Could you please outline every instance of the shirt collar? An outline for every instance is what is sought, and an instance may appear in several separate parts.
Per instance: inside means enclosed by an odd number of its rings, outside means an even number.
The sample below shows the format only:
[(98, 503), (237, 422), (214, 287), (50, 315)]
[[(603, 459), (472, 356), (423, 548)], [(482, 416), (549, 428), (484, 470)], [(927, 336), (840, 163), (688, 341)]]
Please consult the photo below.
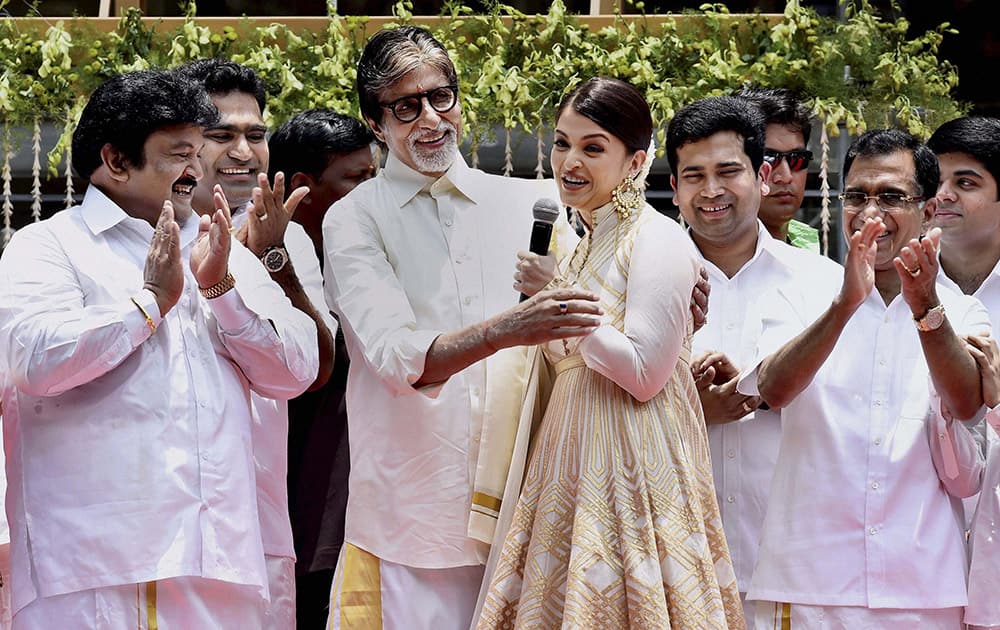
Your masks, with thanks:
[[(762, 222), (758, 219), (757, 224), (758, 228), (757, 233), (757, 239), (754, 252), (751, 258), (742, 265), (732, 278), (726, 280), (733, 280), (745, 270), (755, 263), (766, 251), (774, 259), (781, 261), (779, 254), (781, 243), (772, 237), (767, 231)], [(726, 278), (726, 275), (713, 263), (699, 253), (699, 255), (711, 274), (716, 275), (722, 278)], [(689, 238), (694, 242), (691, 232), (691, 228), (689, 226), (688, 231)]]
[(379, 173), (383, 173), (390, 185), (390, 189), (399, 207), (403, 207), (421, 192), (429, 192), (435, 196), (439, 196), (448, 190), (453, 188), (475, 203), (481, 203), (479, 192), (474, 182), (475, 173), (466, 163), (461, 155), (457, 154), (454, 161), (445, 174), (438, 178), (425, 175), (411, 168), (389, 152), (385, 167)]
[[(81, 218), (90, 230), (96, 236), (121, 224), (134, 230), (147, 239), (152, 239), (154, 228), (147, 221), (130, 216), (96, 185), (90, 184), (85, 192), (84, 199), (80, 207)], [(180, 242), (182, 249), (190, 244), (198, 234), (198, 217), (193, 214), (180, 228)]]

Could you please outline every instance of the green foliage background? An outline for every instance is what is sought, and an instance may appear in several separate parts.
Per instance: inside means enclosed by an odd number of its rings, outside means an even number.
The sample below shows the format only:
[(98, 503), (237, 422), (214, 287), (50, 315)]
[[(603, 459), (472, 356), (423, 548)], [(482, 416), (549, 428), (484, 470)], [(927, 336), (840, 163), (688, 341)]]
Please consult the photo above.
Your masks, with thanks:
[[(448, 4), (443, 20), (429, 27), (448, 48), (459, 70), (466, 131), (481, 139), (499, 127), (535, 134), (551, 117), (562, 96), (579, 82), (597, 74), (626, 79), (646, 93), (660, 131), (678, 108), (701, 97), (729, 93), (747, 83), (794, 88), (802, 94), (833, 136), (841, 126), (854, 134), (869, 127), (897, 125), (925, 138), (939, 123), (963, 114), (965, 107), (950, 96), (959, 79), (954, 66), (938, 58), (938, 47), (949, 30), (947, 23), (916, 38), (907, 38), (907, 21), (885, 22), (865, 0), (848, 1), (846, 22), (820, 16), (795, 0), (788, 0), (782, 19), (775, 21), (761, 15), (730, 15), (723, 4), (703, 4), (696, 19), (672, 16), (617, 17), (613, 26), (593, 30), (556, 0), (545, 15), (526, 15), (499, 3), (487, 15), (476, 15), (459, 3)], [(49, 169), (54, 173), (62, 158), (73, 125), (92, 88), (114, 73), (151, 67), (171, 67), (200, 57), (221, 56), (254, 67), (265, 79), (270, 94), (266, 116), (272, 126), (309, 107), (328, 107), (358, 115), (355, 85), (356, 63), (364, 44), (366, 18), (330, 15), (324, 30), (296, 32), (281, 23), (246, 22), (214, 32), (198, 20), (192, 3), (189, 15), (178, 29), (155, 29), (134, 10), (124, 15), (115, 33), (100, 33), (84, 19), (59, 21), (40, 32), (10, 18), (0, 21), (0, 122), (6, 127), (29, 126), (39, 119), (62, 123), (67, 131), (49, 155)], [(396, 23), (416, 23), (406, 2), (397, 4)]]

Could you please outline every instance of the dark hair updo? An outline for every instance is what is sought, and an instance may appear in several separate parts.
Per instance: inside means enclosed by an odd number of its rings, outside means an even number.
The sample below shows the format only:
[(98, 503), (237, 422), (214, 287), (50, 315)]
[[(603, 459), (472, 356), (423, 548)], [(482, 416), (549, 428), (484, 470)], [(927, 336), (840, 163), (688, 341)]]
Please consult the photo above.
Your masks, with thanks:
[(618, 79), (602, 77), (595, 77), (579, 85), (562, 100), (557, 111), (556, 122), (560, 118), (566, 108), (571, 107), (573, 111), (589, 119), (622, 141), (630, 152), (648, 149), (652, 135), (653, 125), (650, 109), (643, 95), (631, 85)]

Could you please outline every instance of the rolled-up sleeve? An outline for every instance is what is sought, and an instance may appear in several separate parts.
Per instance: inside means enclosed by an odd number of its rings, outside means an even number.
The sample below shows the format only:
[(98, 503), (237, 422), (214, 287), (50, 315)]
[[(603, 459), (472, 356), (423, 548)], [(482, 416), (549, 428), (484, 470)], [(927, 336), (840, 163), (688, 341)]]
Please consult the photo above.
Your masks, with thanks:
[[(927, 423), (929, 444), (933, 463), (943, 487), (951, 495), (958, 498), (968, 498), (979, 492), (985, 470), (986, 420), (983, 413), (978, 414), (976, 418), (966, 421), (953, 420), (942, 406), (940, 399), (932, 388), (930, 416)], [(999, 414), (1000, 410), (989, 410), (986, 415)]]
[(299, 395), (315, 380), (319, 365), (315, 323), (306, 314), (293, 307), (279, 286), (273, 282), (259, 261), (247, 250), (234, 240), (229, 262), (230, 270), (236, 280), (235, 289), (207, 302), (215, 317), (221, 342), (248, 379), (253, 390), (263, 396), (279, 400), (286, 400)]
[[(326, 260), (324, 275), (327, 301), (340, 318), (341, 324), (352, 333), (366, 360), (390, 390), (398, 394), (413, 393), (413, 385), (423, 373), (428, 349), (443, 330), (420, 328), (412, 306), (387, 257), (376, 223), (360, 204), (349, 196), (333, 204), (323, 229)], [(433, 397), (438, 387), (418, 390)]]

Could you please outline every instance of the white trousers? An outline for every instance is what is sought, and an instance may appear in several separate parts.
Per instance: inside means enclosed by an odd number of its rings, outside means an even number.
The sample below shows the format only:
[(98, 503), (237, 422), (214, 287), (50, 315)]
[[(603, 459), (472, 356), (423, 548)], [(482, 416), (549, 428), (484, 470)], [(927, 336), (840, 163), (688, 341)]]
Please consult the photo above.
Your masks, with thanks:
[(270, 601), (264, 613), (263, 626), (264, 630), (296, 630), (295, 563), (294, 558), (265, 555)]
[(483, 565), (438, 569), (420, 569), (388, 562), (346, 542), (341, 550), (331, 590), (330, 611), (327, 628), (334, 630), (469, 630), (484, 572)]
[(63, 628), (77, 630), (188, 630), (203, 629), (224, 630), (261, 630), (265, 603), (256, 588), (201, 578), (181, 577), (146, 583), (107, 587), (36, 599), (18, 611), (13, 618), (13, 629), (18, 630), (50, 630)]
[(904, 610), (890, 609), (872, 609), (861, 607), (830, 607), (756, 601), (753, 624), (748, 623), (748, 627), (758, 630), (899, 630), (903, 629), (926, 630), (962, 630), (962, 608)]

